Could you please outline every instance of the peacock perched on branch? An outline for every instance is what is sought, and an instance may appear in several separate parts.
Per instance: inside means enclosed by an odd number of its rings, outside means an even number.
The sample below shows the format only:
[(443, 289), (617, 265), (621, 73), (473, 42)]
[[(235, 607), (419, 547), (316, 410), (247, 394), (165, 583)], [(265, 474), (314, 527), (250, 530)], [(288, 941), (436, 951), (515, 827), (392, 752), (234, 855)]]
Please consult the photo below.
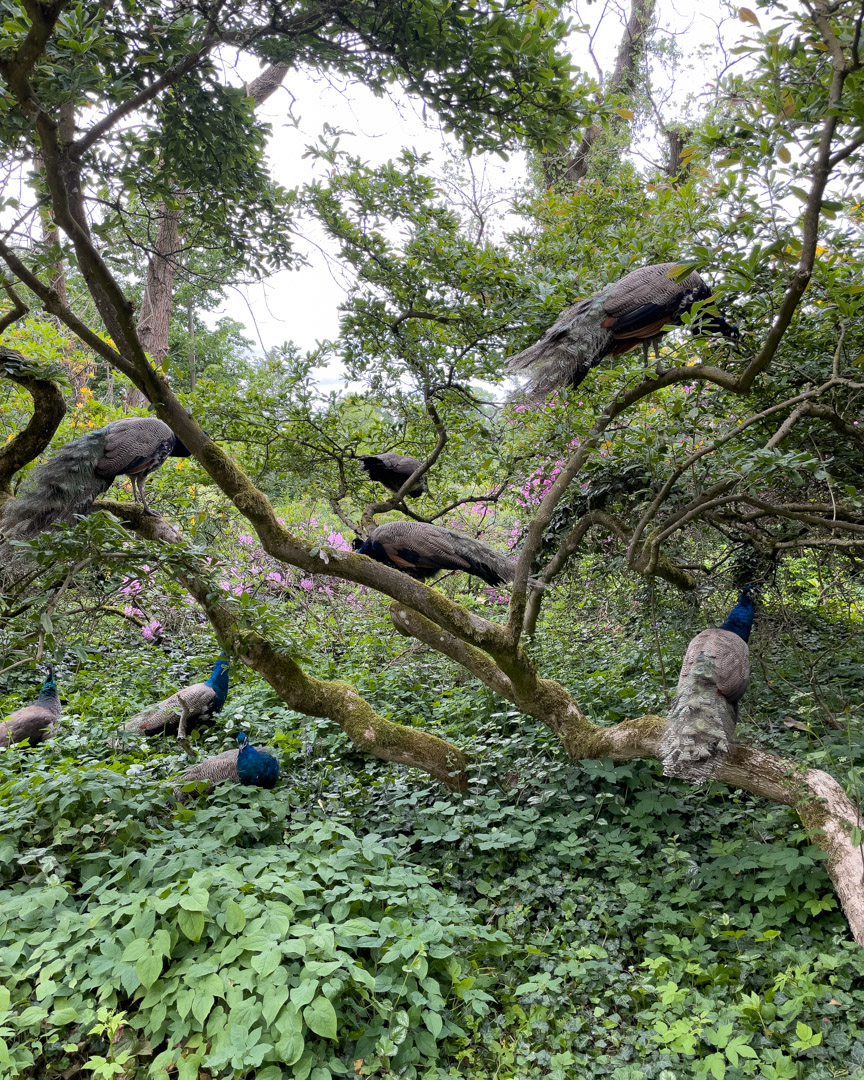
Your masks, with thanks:
[[(665, 325), (680, 323), (681, 319), (696, 303), (710, 299), (711, 289), (695, 270), (677, 281), (673, 275), (682, 269), (678, 263), (659, 263), (638, 269), (564, 310), (553, 325), (539, 341), (512, 357), (508, 363), (512, 371), (532, 369), (525, 395), (532, 400), (543, 400), (557, 390), (579, 385), (591, 369), (599, 364), (604, 357), (622, 355), (641, 344), (647, 359), (649, 345), (653, 345), (656, 356)], [(740, 332), (720, 317), (706, 315), (698, 320), (694, 330), (738, 340)]]
[(54, 725), (61, 714), (62, 708), (54, 676), (53, 665), (47, 664), (47, 677), (43, 683), (39, 694), (35, 702), (12, 713), (5, 722), (0, 723), (0, 747), (7, 747), (28, 740), (32, 747), (48, 738)]
[(444, 570), (462, 571), (480, 578), (490, 586), (513, 580), (516, 564), (507, 557), (479, 541), (459, 532), (427, 523), (398, 521), (385, 524), (373, 529), (365, 541), (355, 540), (354, 547), (356, 551), (384, 564), (400, 570), (419, 580), (425, 580)]
[(130, 718), (123, 726), (122, 731), (146, 735), (154, 735), (164, 731), (176, 729), (178, 739), (185, 738), (187, 730), (205, 723), (222, 710), (227, 698), (229, 687), (229, 660), (221, 656), (215, 663), (208, 681), (192, 684)]
[[(420, 461), (413, 457), (390, 452), (386, 452), (375, 455), (365, 455), (360, 457), (361, 466), (367, 473), (371, 480), (379, 483), (392, 492), (398, 492), (402, 486), (421, 465)], [(406, 494), (410, 497), (418, 497), (428, 492), (425, 474), (412, 487)]]
[(32, 471), (17, 497), (5, 503), (0, 527), (7, 538), (26, 539), (36, 535), (55, 522), (71, 522), (75, 516), (88, 513), (95, 499), (104, 493), (119, 475), (128, 475), (132, 478), (133, 496), (147, 509), (145, 485), (147, 476), (162, 465), (169, 456), (188, 457), (191, 453), (167, 425), (156, 417), (129, 417), (112, 422), (65, 445), (53, 457)]
[(217, 784), (225, 781), (270, 789), (274, 788), (279, 776), (279, 765), (275, 757), (266, 751), (258, 750), (249, 743), (245, 733), (241, 732), (237, 735), (238, 747), (205, 760), (184, 770), (174, 787), (174, 795), (181, 803), (187, 797), (182, 788), (193, 782), (206, 784), (208, 794)]
[(755, 586), (747, 584), (726, 621), (720, 627), (706, 629), (692, 639), (684, 656), (675, 697), (669, 714), (668, 725), (659, 749), (664, 775), (679, 777), (697, 783), (715, 776), (725, 760), (733, 743), (738, 716), (738, 703), (748, 689), (750, 672), (748, 642), (755, 615)]

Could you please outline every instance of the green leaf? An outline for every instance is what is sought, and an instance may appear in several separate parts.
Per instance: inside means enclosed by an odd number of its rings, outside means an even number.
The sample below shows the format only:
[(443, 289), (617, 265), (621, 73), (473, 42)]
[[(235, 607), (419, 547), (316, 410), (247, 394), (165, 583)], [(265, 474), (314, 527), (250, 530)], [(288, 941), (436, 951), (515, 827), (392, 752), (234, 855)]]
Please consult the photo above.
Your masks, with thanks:
[(233, 935), (242, 932), (246, 925), (246, 916), (241, 906), (235, 900), (228, 900), (225, 906), (225, 922), (226, 930)]
[(152, 952), (143, 956), (137, 961), (135, 966), (138, 977), (145, 989), (149, 989), (157, 980), (162, 971), (163, 961), (163, 957)]
[(179, 909), (177, 913), (177, 921), (180, 929), (185, 936), (194, 942), (200, 941), (204, 928), (205, 923), (204, 916), (200, 910), (191, 911), (183, 909)]
[(319, 995), (312, 1003), (304, 1008), (303, 1017), (306, 1024), (313, 1032), (319, 1036), (335, 1040), (337, 1036), (337, 1018), (335, 1010), (331, 1002), (324, 995)]

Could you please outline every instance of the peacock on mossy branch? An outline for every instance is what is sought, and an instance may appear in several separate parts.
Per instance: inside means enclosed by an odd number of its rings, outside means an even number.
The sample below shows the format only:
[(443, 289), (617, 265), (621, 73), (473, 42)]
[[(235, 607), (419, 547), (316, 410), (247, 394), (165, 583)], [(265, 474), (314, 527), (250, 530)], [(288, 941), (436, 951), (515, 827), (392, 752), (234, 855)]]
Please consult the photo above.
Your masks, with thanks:
[(354, 550), (379, 562), (397, 569), (419, 580), (425, 580), (444, 570), (462, 571), (477, 577), (492, 586), (513, 580), (516, 563), (506, 556), (478, 540), (454, 530), (426, 523), (397, 521), (384, 524), (373, 529), (365, 541), (355, 540)]
[[(530, 370), (529, 382), (524, 393), (530, 400), (543, 400), (559, 389), (579, 386), (588, 373), (606, 357), (621, 355), (642, 344), (646, 362), (649, 346), (653, 345), (656, 356), (665, 326), (679, 323), (697, 302), (710, 300), (711, 289), (695, 270), (683, 277), (676, 277), (683, 269), (678, 263), (659, 263), (637, 269), (563, 311), (542, 338), (510, 359), (511, 371)], [(717, 315), (705, 315), (695, 321), (694, 331), (719, 335), (736, 340), (740, 337), (739, 331)]]
[(219, 783), (228, 782), (271, 789), (275, 786), (279, 776), (279, 765), (275, 757), (266, 751), (258, 750), (250, 744), (245, 733), (241, 732), (237, 735), (238, 748), (226, 751), (188, 768), (181, 774), (174, 786), (175, 797), (182, 802), (189, 796), (183, 789), (194, 782), (205, 785), (204, 791), (209, 792)]
[(47, 675), (35, 702), (12, 713), (5, 722), (0, 723), (0, 747), (7, 747), (27, 740), (32, 747), (48, 738), (62, 710), (54, 675), (53, 665), (47, 664)]
[(207, 681), (193, 684), (176, 692), (165, 699), (143, 710), (128, 720), (121, 730), (132, 733), (154, 735), (164, 731), (176, 731), (177, 738), (184, 738), (187, 731), (207, 722), (222, 710), (227, 698), (229, 687), (229, 660), (221, 656), (215, 663), (211, 674)]
[(0, 530), (9, 539), (26, 539), (35, 536), (56, 522), (71, 522), (75, 516), (87, 514), (96, 499), (106, 491), (119, 475), (131, 476), (134, 498), (148, 510), (145, 493), (146, 478), (164, 463), (169, 456), (188, 457), (190, 452), (167, 425), (156, 417), (129, 417), (112, 422), (67, 444), (28, 476), (16, 497), (4, 503)]
[(746, 586), (726, 621), (719, 627), (703, 630), (691, 640), (684, 656), (675, 697), (671, 707), (666, 730), (659, 751), (664, 775), (679, 777), (697, 783), (714, 777), (725, 760), (733, 743), (738, 716), (738, 704), (748, 688), (750, 671), (748, 643), (755, 615), (755, 585)]

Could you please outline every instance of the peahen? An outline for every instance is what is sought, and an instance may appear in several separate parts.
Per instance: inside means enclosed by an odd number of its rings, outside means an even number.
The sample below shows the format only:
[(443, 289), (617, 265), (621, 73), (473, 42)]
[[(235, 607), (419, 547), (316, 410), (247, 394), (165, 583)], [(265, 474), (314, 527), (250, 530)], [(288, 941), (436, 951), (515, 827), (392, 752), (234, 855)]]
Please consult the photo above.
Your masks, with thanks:
[[(368, 474), (371, 480), (381, 483), (384, 487), (393, 492), (398, 492), (402, 486), (421, 465), (420, 461), (413, 457), (390, 452), (384, 452), (376, 455), (365, 455), (360, 457), (361, 466)], [(418, 497), (428, 492), (425, 474), (412, 487), (406, 494), (411, 497)]]
[[(696, 302), (710, 299), (711, 290), (695, 270), (678, 281), (669, 276), (681, 268), (675, 263), (659, 263), (638, 269), (564, 310), (552, 326), (539, 341), (512, 357), (509, 362), (511, 370), (532, 369), (525, 396), (540, 401), (556, 390), (579, 385), (591, 369), (599, 364), (604, 357), (620, 355), (642, 344), (647, 362), (649, 344), (653, 345), (656, 356), (665, 325), (678, 323)], [(720, 316), (706, 316), (699, 319), (694, 329), (738, 340), (740, 332)]]
[(354, 547), (356, 551), (384, 564), (400, 570), (419, 580), (425, 580), (444, 570), (463, 571), (480, 578), (491, 586), (513, 580), (516, 564), (507, 557), (475, 539), (456, 531), (426, 523), (396, 521), (374, 528), (365, 541), (355, 540)]
[[(748, 642), (755, 615), (755, 585), (746, 585), (726, 621), (720, 627), (703, 630), (691, 640), (684, 656), (675, 697), (670, 711), (669, 722), (659, 750), (665, 774), (697, 782), (715, 776), (732, 746), (738, 715), (738, 704), (748, 688), (750, 671)], [(717, 702), (720, 695), (725, 703)]]
[(53, 667), (50, 663), (47, 667), (47, 677), (35, 702), (12, 713), (5, 722), (0, 723), (0, 747), (6, 747), (27, 740), (32, 747), (48, 738), (54, 725), (61, 714), (62, 709), (54, 676)]
[(169, 456), (188, 457), (191, 453), (167, 425), (156, 417), (129, 417), (112, 422), (65, 445), (52, 457), (34, 470), (16, 497), (5, 504), (0, 528), (7, 537), (21, 539), (33, 537), (55, 522), (69, 522), (77, 515), (87, 514), (96, 498), (104, 493), (119, 475), (131, 476), (134, 498), (148, 510), (144, 488), (147, 476), (163, 464)]
[(205, 682), (192, 684), (130, 718), (124, 725), (122, 730), (139, 734), (152, 735), (177, 727), (177, 738), (184, 738), (187, 730), (206, 722), (221, 711), (226, 701), (229, 687), (229, 661), (221, 656), (215, 663), (209, 679)]
[(225, 781), (271, 789), (275, 786), (279, 776), (279, 767), (277, 759), (266, 751), (258, 750), (249, 743), (245, 733), (241, 732), (237, 735), (238, 749), (229, 750), (188, 768), (181, 774), (174, 788), (175, 795), (183, 802), (182, 787), (192, 782), (206, 782), (208, 792), (218, 783)]

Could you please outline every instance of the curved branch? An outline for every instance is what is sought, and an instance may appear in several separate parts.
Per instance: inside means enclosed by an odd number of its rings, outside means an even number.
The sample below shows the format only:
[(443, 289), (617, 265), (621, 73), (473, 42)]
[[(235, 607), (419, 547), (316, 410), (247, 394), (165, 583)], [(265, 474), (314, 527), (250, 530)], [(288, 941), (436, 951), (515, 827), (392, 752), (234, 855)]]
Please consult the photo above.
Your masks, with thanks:
[[(259, 673), (291, 708), (308, 715), (328, 718), (338, 724), (358, 749), (382, 759), (422, 769), (455, 790), (463, 790), (466, 784), (465, 755), (454, 745), (428, 732), (390, 721), (380, 716), (353, 686), (345, 682), (318, 679), (308, 674), (282, 650), (257, 631), (244, 627), (235, 607), (220, 598), (225, 595), (214, 589), (212, 581), (190, 570), (188, 563), (184, 566), (175, 565), (172, 575), (193, 597), (205, 613), (221, 641), (248, 666)], [(101, 499), (93, 509), (108, 510), (145, 538), (176, 544), (182, 543), (182, 535), (164, 520), (144, 511), (141, 505)]]
[(12, 480), (16, 473), (40, 455), (50, 443), (66, 412), (66, 403), (59, 385), (54, 380), (43, 378), (28, 372), (26, 358), (14, 350), (0, 347), (0, 375), (25, 389), (33, 399), (34, 411), (26, 427), (14, 435), (10, 441), (0, 448), (0, 504), (12, 496)]

